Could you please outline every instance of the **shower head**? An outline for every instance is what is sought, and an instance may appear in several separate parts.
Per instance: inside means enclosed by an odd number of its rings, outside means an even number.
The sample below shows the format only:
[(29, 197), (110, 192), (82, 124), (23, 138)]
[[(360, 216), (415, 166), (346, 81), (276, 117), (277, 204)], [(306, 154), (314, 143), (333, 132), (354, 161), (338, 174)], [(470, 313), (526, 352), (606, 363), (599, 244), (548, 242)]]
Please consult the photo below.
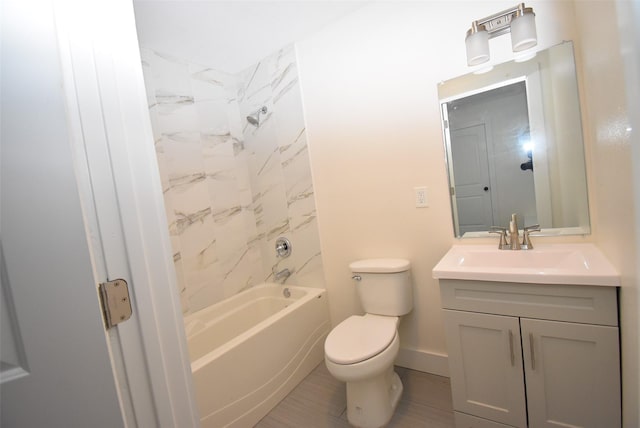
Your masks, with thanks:
[(246, 118), (249, 123), (257, 127), (259, 126), (260, 122), (260, 115), (261, 113), (266, 114), (268, 110), (266, 106), (263, 106), (255, 112), (247, 116)]

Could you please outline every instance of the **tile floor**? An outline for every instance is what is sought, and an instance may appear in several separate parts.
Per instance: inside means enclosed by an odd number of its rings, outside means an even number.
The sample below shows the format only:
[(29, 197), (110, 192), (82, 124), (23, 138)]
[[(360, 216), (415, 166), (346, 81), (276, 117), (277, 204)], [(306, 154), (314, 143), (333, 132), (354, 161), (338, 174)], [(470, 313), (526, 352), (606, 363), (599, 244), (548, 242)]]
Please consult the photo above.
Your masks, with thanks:
[[(322, 361), (294, 390), (257, 424), (255, 428), (349, 428), (346, 413), (346, 393), (344, 384), (334, 379)], [(387, 427), (392, 428), (416, 428), (420, 427), (439, 428), (454, 428), (450, 384), (448, 378), (399, 367), (395, 367), (404, 385), (403, 394), (393, 417)]]

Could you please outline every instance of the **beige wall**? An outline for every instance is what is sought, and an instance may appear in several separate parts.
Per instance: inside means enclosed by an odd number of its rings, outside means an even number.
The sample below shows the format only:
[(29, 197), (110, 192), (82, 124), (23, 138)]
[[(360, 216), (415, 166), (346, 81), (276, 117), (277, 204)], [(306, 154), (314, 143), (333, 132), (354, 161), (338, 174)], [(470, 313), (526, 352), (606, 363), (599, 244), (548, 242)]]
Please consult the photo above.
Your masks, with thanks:
[[(429, 371), (446, 373), (446, 360), (438, 356), (446, 353), (438, 285), (431, 275), (432, 268), (455, 241), (453, 236), (437, 94), (437, 82), (470, 72), (465, 60), (464, 35), (471, 21), (513, 6), (512, 2), (387, 2), (370, 4), (297, 45), (322, 248), (332, 319), (335, 324), (361, 310), (348, 269), (349, 261), (370, 257), (406, 257), (413, 263), (415, 308), (403, 321), (401, 331), (404, 363)], [(569, 2), (528, 2), (536, 11), (540, 50), (574, 37), (573, 3)], [(490, 41), (492, 60), (500, 62), (512, 59), (509, 36)], [(414, 207), (413, 186), (427, 186), (430, 207), (418, 209)]]
[[(620, 308), (622, 358), (623, 420), (625, 427), (638, 427), (640, 423), (638, 411), (639, 394), (638, 389), (639, 376), (638, 363), (639, 257), (636, 236), (638, 225), (635, 211), (634, 194), (638, 196), (638, 190), (634, 188), (634, 170), (632, 146), (632, 134), (627, 128), (631, 126), (627, 111), (628, 101), (637, 106), (637, 68), (635, 76), (635, 94), (625, 83), (625, 65), (621, 53), (616, 2), (601, 2), (580, 1), (576, 13), (580, 36), (583, 60), (582, 75), (587, 147), (590, 151), (590, 160), (588, 164), (591, 206), (597, 220), (593, 229), (595, 241), (621, 273)], [(629, 5), (618, 2), (623, 17)], [(598, 22), (598, 31), (594, 31), (594, 22)], [(636, 130), (635, 143), (639, 143)], [(636, 44), (636, 62), (638, 53)]]

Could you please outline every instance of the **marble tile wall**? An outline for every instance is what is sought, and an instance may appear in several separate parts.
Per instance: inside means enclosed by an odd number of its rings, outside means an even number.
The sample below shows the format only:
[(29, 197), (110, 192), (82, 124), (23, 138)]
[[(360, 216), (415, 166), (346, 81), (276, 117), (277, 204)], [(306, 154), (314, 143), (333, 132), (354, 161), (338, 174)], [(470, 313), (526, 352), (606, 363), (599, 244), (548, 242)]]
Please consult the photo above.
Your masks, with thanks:
[[(273, 279), (273, 272), (286, 268), (293, 272), (287, 283), (324, 288), (324, 281), (313, 190), (294, 47), (288, 46), (240, 73), (230, 74), (142, 48), (143, 68), (168, 221), (183, 312), (191, 313), (231, 296), (249, 287)], [(289, 237), (293, 248), (292, 255), (285, 259), (277, 259), (274, 241), (280, 236)], [(261, 114), (259, 127), (248, 123), (246, 117), (263, 106), (267, 107), (267, 114)]]

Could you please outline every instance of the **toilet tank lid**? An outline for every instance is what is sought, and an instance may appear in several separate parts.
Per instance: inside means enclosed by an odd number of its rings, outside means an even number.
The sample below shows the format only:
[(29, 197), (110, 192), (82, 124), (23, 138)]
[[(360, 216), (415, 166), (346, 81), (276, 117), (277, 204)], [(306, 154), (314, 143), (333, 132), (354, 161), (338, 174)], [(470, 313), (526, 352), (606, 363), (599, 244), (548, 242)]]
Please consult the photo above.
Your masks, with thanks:
[(376, 259), (367, 259), (355, 261), (350, 263), (349, 267), (353, 273), (391, 273), (407, 271), (410, 267), (410, 262), (405, 259), (383, 258)]

